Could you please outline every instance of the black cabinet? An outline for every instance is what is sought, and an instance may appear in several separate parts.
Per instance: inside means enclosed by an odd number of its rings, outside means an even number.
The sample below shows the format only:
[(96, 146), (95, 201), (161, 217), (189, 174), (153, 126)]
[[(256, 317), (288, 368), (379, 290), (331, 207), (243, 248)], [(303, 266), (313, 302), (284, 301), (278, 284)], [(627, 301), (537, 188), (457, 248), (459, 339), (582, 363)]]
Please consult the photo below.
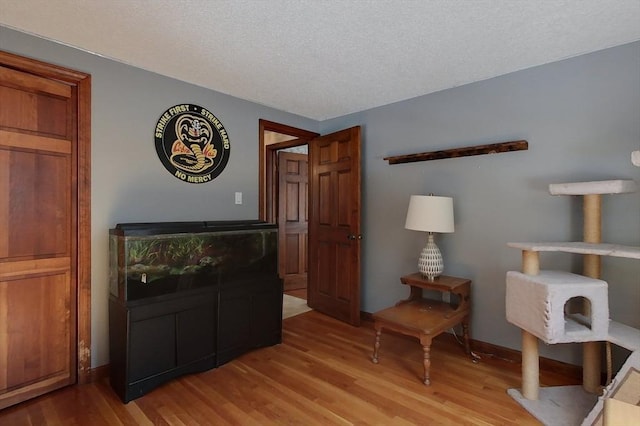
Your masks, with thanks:
[(282, 316), (282, 281), (278, 279), (267, 279), (254, 281), (246, 280), (221, 287), (219, 291), (217, 353), (217, 365), (221, 365), (250, 350), (255, 348), (273, 345), (281, 342)]
[(213, 288), (177, 295), (167, 295), (145, 303), (131, 303), (126, 305), (112, 296), (110, 300), (109, 312), (110, 324), (110, 373), (111, 385), (123, 401), (127, 402), (145, 394), (159, 385), (181, 375), (208, 370), (216, 365), (215, 345), (217, 324), (216, 319), (217, 295)]
[(252, 349), (281, 343), (282, 333), (282, 280), (277, 277), (277, 226), (253, 221), (249, 222), (211, 222), (119, 225), (110, 232), (111, 258), (111, 295), (109, 303), (110, 367), (111, 385), (123, 401), (127, 402), (178, 376), (207, 370), (219, 366)]

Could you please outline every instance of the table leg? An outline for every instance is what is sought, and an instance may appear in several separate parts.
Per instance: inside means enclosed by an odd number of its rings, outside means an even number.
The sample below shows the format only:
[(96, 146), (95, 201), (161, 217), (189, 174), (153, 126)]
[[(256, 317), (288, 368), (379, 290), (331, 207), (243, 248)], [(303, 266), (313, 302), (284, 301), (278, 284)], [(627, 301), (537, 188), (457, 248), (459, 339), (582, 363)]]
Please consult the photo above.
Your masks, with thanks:
[(421, 343), (423, 347), (423, 357), (424, 375), (424, 379), (423, 381), (425, 385), (430, 386), (430, 363), (431, 365), (430, 357), (430, 353), (431, 339), (421, 339)]
[(462, 326), (464, 343), (465, 347), (466, 354), (470, 356), (473, 363), (479, 363), (480, 357), (473, 352), (470, 347), (469, 318), (468, 316), (463, 319), (461, 324)]
[(469, 318), (465, 317), (462, 322), (463, 340), (464, 338), (465, 351), (467, 355), (471, 355), (470, 343), (469, 330)]
[(378, 362), (378, 355), (380, 344), (381, 328), (376, 328), (376, 333), (374, 346), (374, 350), (372, 360), (373, 363), (377, 364)]

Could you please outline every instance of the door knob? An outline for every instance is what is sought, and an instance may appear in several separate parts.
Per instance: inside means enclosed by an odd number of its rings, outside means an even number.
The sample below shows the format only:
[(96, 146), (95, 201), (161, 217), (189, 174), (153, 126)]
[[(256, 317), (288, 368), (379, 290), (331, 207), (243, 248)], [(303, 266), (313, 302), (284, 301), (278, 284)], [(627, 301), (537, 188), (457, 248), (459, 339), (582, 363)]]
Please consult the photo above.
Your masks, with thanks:
[(349, 234), (347, 237), (348, 240), (362, 240), (362, 234), (357, 235)]

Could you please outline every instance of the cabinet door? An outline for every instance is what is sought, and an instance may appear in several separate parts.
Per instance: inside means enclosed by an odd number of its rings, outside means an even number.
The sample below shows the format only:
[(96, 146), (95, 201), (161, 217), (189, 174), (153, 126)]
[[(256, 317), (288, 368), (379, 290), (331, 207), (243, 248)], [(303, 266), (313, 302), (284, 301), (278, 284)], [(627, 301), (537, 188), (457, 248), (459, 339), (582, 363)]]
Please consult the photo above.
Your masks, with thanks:
[(176, 315), (177, 339), (177, 362), (179, 366), (185, 365), (209, 356), (215, 352), (215, 331), (216, 319), (215, 310), (213, 304), (209, 304), (185, 311), (180, 312)]
[(176, 323), (174, 314), (170, 314), (133, 322), (131, 324), (130, 337), (129, 384), (176, 367)]
[(259, 347), (276, 344), (281, 342), (282, 317), (282, 289), (279, 281), (274, 283), (266, 282), (261, 287), (257, 287), (252, 299), (252, 307), (251, 311), (252, 315), (251, 344), (252, 347)]
[(251, 296), (246, 289), (241, 289), (225, 290), (220, 292), (220, 296), (218, 322), (218, 329), (217, 364), (220, 365), (245, 352), (250, 347), (251, 329)]
[(220, 365), (254, 348), (281, 343), (282, 310), (282, 281), (276, 277), (271, 279), (254, 279), (235, 283), (221, 290), (219, 299), (218, 336), (217, 358)]

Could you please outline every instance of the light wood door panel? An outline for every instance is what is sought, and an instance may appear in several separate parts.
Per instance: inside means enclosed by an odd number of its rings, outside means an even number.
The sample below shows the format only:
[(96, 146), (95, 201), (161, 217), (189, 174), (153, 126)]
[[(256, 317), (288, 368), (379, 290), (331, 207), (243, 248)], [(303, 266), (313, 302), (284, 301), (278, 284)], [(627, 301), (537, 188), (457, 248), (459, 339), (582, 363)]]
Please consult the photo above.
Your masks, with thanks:
[[(10, 67), (0, 66), (0, 409), (63, 386), (75, 383), (77, 375), (77, 360), (78, 240), (78, 99), (76, 87), (56, 79), (21, 71)], [(22, 64), (21, 60), (9, 56), (9, 62)]]
[(63, 382), (67, 381), (70, 375), (69, 368), (72, 339), (72, 331), (68, 326), (72, 296), (69, 290), (69, 270), (54, 274), (29, 276), (25, 278), (0, 282), (0, 300), (11, 301), (5, 305), (0, 305), (0, 318), (6, 318), (7, 328), (0, 338), (0, 366), (11, 366), (0, 370), (5, 374), (0, 379), (0, 384), (9, 392), (15, 389), (30, 385), (44, 378), (51, 379), (56, 378)]
[(336, 318), (354, 325), (360, 325), (360, 250), (361, 246), (360, 213), (361, 198), (360, 175), (360, 127), (355, 127), (313, 139), (309, 144), (310, 175), (309, 180), (309, 252), (310, 260), (308, 290), (308, 305), (314, 309)]
[(7, 230), (4, 244), (0, 244), (0, 255), (6, 260), (31, 256), (36, 257), (70, 256), (70, 197), (70, 156), (53, 153), (24, 151), (16, 148), (5, 148), (0, 145), (0, 167), (5, 169), (5, 196), (0, 198), (0, 210), (6, 212), (1, 215), (3, 229)]

